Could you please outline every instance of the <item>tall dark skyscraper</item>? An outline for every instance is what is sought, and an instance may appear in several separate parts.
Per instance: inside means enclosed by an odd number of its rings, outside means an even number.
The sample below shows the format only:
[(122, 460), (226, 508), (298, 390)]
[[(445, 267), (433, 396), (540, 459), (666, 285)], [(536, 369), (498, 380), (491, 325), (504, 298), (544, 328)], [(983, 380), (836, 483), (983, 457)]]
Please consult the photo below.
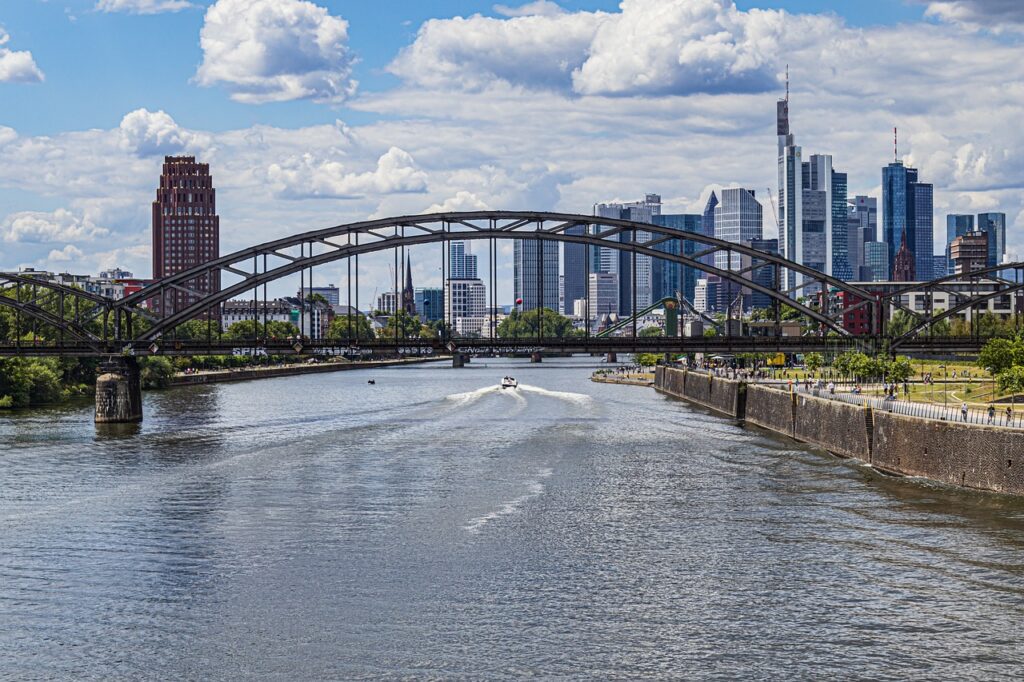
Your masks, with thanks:
[[(658, 259), (652, 259), (652, 298), (654, 302), (666, 297), (675, 296), (677, 292), (693, 304), (698, 273), (693, 267)], [(654, 224), (689, 233), (701, 233), (703, 228), (703, 216), (695, 214), (661, 214), (652, 217)], [(654, 250), (681, 255), (692, 256), (697, 250), (695, 242), (682, 242), (684, 253), (680, 254), (680, 242), (669, 241), (655, 246)]]
[(905, 235), (907, 248), (914, 257), (914, 267), (917, 281), (932, 280), (933, 260), (933, 185), (919, 182), (917, 169), (906, 167), (898, 160), (883, 168), (883, 238), (888, 247), (890, 260), (895, 272), (896, 256)]
[[(166, 156), (155, 199), (152, 205), (152, 242), (153, 278), (158, 279), (177, 274), (219, 256), (219, 218), (216, 212), (216, 195), (208, 164), (197, 163), (195, 157), (187, 156), (178, 157)], [(198, 300), (196, 295), (177, 290), (165, 300), (156, 299), (152, 303), (155, 312), (164, 315), (183, 309)], [(186, 283), (187, 288), (206, 294), (220, 290), (220, 274), (203, 275)]]
[(984, 232), (989, 236), (987, 244), (988, 252), (987, 266), (991, 267), (1001, 264), (1006, 253), (1006, 213), (978, 213), (977, 218), (977, 230)]
[[(564, 243), (563, 248), (564, 289), (562, 313), (568, 316), (574, 315), (574, 300), (586, 298), (588, 285), (588, 271), (587, 262), (589, 246), (581, 244)], [(566, 230), (567, 234), (579, 236), (586, 234), (587, 226), (575, 226)]]
[(523, 300), (521, 308), (523, 312), (543, 307), (557, 311), (559, 298), (559, 246), (557, 242), (528, 239), (515, 239), (513, 247), (514, 282), (514, 298)]
[(949, 214), (946, 218), (946, 246), (945, 251), (946, 263), (942, 272), (932, 272), (937, 277), (954, 273), (954, 265), (951, 254), (951, 244), (958, 237), (974, 231), (974, 216), (969, 214)]

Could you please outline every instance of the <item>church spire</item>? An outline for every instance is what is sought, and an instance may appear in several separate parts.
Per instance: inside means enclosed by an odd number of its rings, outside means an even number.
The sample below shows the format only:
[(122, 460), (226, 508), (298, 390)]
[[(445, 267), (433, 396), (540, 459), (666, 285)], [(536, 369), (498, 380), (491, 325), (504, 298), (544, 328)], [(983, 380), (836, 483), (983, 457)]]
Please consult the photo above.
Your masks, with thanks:
[(404, 288), (402, 294), (402, 307), (404, 311), (410, 315), (416, 315), (415, 296), (413, 285), (411, 266), (411, 257), (407, 253), (406, 274)]

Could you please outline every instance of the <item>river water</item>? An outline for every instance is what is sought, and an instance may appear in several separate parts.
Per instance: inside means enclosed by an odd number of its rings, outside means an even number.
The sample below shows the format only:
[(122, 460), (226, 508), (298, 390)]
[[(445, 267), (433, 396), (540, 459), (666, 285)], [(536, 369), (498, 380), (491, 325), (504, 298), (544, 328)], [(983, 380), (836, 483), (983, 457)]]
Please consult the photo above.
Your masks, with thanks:
[[(88, 406), (0, 416), (0, 678), (158, 679), (569, 678), (747, 678), (990, 679), (1024, 674), (1024, 504), (1010, 499), (894, 480), (641, 388), (590, 383), (591, 359), (549, 359), (542, 365), (483, 359), (459, 371), (437, 364), (185, 388), (147, 394), (142, 427), (97, 432)], [(518, 391), (500, 391), (496, 382), (509, 371), (523, 384)]]

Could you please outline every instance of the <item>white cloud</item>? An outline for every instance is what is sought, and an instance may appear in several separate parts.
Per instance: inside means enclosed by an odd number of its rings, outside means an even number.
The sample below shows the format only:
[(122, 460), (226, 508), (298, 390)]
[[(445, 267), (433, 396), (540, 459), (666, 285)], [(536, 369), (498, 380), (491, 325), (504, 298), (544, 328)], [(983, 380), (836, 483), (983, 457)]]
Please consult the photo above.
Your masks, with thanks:
[(52, 262), (67, 262), (76, 261), (82, 258), (84, 254), (81, 250), (72, 244), (68, 244), (61, 250), (54, 249), (49, 252), (47, 259)]
[(12, 51), (4, 46), (10, 41), (10, 35), (0, 26), (0, 83), (25, 83), (42, 82), (45, 77), (43, 73), (36, 64), (30, 51)]
[(5, 242), (30, 242), (41, 243), (89, 241), (108, 234), (108, 230), (94, 224), (89, 217), (76, 215), (70, 211), (62, 208), (52, 212), (36, 212), (28, 211), (13, 213), (0, 222), (0, 234)]
[(204, 57), (194, 79), (202, 86), (222, 85), (237, 102), (254, 103), (309, 99), (320, 102), (341, 103), (354, 94), (357, 83), (351, 78), (353, 59), (348, 46), (347, 21), (330, 15), (326, 9), (304, 0), (219, 0), (207, 10), (200, 40)]
[(411, 155), (396, 147), (392, 147), (378, 158), (375, 170), (361, 173), (349, 172), (341, 162), (330, 160), (319, 160), (311, 153), (273, 164), (267, 169), (266, 178), (279, 197), (292, 199), (307, 198), (358, 198), (369, 194), (420, 193), (426, 190), (427, 174), (417, 167)]
[(1001, 33), (1009, 31), (1024, 31), (1024, 4), (1019, 0), (946, 0), (936, 1), (924, 0), (928, 5), (925, 11), (926, 16), (933, 17), (941, 21), (951, 23), (970, 30), (988, 30), (994, 33)]
[(191, 2), (184, 0), (97, 0), (95, 10), (105, 12), (123, 12), (135, 14), (155, 14), (165, 12), (173, 12), (196, 6)]
[(510, 6), (502, 4), (496, 4), (493, 8), (495, 12), (507, 17), (515, 17), (539, 15), (546, 16), (552, 16), (564, 14), (565, 10), (556, 3), (549, 0), (536, 0), (519, 6)]
[(446, 199), (442, 202), (433, 204), (422, 212), (426, 214), (444, 212), (469, 211), (480, 210), (490, 210), (491, 206), (471, 192), (463, 190), (460, 190), (453, 196)]
[(120, 141), (121, 148), (142, 157), (158, 155), (171, 155), (179, 153), (189, 148), (201, 145), (201, 137), (179, 126), (170, 115), (163, 111), (152, 112), (146, 109), (139, 109), (124, 115), (119, 127)]
[(739, 11), (731, 0), (622, 0), (619, 13), (578, 11), (569, 14), (551, 3), (533, 3), (517, 9), (495, 6), (507, 19), (478, 16), (428, 21), (422, 26), (413, 44), (403, 50), (388, 69), (409, 82), (429, 87), (450, 86), (478, 90), (497, 80), (528, 88), (544, 88), (579, 94), (619, 95), (760, 92), (777, 87), (782, 55), (810, 42), (822, 47), (842, 26), (833, 16), (794, 15), (774, 10)]

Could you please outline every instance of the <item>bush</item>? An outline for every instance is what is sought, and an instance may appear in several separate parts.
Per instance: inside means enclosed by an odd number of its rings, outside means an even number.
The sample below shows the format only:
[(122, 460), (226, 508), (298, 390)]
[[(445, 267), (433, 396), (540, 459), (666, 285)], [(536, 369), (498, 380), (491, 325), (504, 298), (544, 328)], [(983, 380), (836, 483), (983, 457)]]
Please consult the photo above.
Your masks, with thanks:
[(159, 388), (165, 388), (170, 385), (170, 380), (174, 373), (174, 368), (172, 362), (168, 358), (160, 356), (153, 356), (144, 358), (140, 361), (141, 369), (140, 376), (142, 388), (146, 389)]

